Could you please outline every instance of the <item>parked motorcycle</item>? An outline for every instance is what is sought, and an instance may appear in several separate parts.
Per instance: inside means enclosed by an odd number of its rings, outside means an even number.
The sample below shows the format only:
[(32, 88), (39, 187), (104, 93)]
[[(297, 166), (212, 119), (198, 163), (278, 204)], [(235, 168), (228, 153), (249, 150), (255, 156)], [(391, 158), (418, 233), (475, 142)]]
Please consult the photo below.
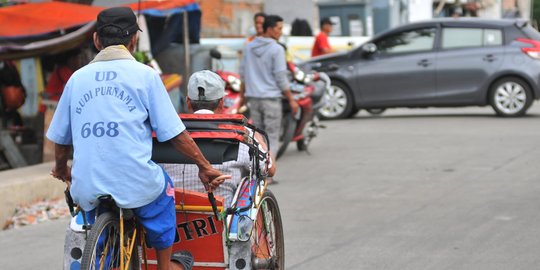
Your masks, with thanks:
[(280, 144), (276, 156), (277, 159), (285, 152), (290, 142), (296, 142), (298, 150), (308, 152), (308, 148), (313, 138), (317, 136), (320, 128), (326, 127), (321, 124), (317, 112), (321, 108), (326, 104), (325, 94), (330, 85), (330, 79), (324, 72), (314, 72), (306, 73), (297, 67), (294, 63), (289, 61), (287, 64), (289, 73), (289, 78), (291, 82), (290, 87), (295, 99), (299, 105), (299, 110), (294, 116), (287, 101), (283, 101), (283, 115), (282, 126), (280, 132)]
[[(240, 93), (241, 82), (239, 74), (223, 70), (223, 66), (221, 62), (222, 61), (218, 61), (218, 67), (215, 71), (221, 78), (225, 83), (225, 87), (224, 106), (225, 108), (224, 113), (229, 114), (235, 114), (239, 113), (243, 114), (247, 116), (247, 108), (245, 105), (240, 107)], [(221, 60), (222, 57), (220, 52), (216, 49), (212, 49), (210, 52), (211, 57), (217, 60)]]
[[(323, 72), (315, 72), (305, 73), (293, 63), (289, 61), (287, 65), (289, 73), (290, 88), (299, 106), (297, 114), (293, 115), (287, 101), (283, 98), (283, 119), (281, 125), (279, 143), (279, 147), (276, 154), (276, 158), (280, 158), (286, 150), (290, 142), (296, 142), (298, 151), (307, 151), (312, 139), (317, 136), (319, 129), (325, 127), (320, 122), (317, 112), (321, 108), (326, 104), (325, 94), (330, 85), (330, 78)], [(239, 75), (235, 73), (222, 70), (222, 65), (219, 61), (218, 67), (215, 72), (222, 78), (225, 83), (225, 97), (224, 101), (225, 113), (229, 113), (233, 114), (240, 113), (247, 115), (249, 112), (246, 106), (239, 107), (241, 81)], [(215, 59), (221, 60), (221, 53), (216, 49), (210, 50), (210, 56)]]

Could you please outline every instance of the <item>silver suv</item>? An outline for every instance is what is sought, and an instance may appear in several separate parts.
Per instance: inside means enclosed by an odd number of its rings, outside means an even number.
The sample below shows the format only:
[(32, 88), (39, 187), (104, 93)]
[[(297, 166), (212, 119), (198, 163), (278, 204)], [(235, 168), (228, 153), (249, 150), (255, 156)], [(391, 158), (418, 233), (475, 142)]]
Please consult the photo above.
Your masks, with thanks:
[(491, 105), (499, 116), (519, 116), (525, 114), (535, 98), (540, 99), (540, 33), (523, 20), (441, 19), (404, 25), (380, 34), (358, 48), (347, 53), (318, 57), (302, 64), (302, 68), (326, 71), (332, 79), (332, 88), (327, 92), (328, 105), (319, 112), (324, 118), (343, 118), (352, 116), (361, 109), (365, 109), (372, 113), (381, 113), (385, 108), (402, 107), (442, 107)]

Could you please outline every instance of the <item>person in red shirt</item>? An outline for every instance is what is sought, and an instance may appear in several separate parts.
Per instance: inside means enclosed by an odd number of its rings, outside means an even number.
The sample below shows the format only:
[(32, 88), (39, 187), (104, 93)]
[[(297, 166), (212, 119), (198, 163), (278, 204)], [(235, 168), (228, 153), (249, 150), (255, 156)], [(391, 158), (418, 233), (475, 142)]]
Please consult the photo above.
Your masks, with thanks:
[(58, 101), (64, 89), (65, 85), (73, 73), (81, 66), (79, 58), (80, 50), (74, 49), (63, 54), (58, 57), (57, 65), (54, 70), (49, 77), (45, 90), (46, 98), (50, 100)]
[(313, 47), (311, 56), (313, 57), (330, 53), (334, 51), (331, 46), (328, 40), (328, 36), (332, 31), (332, 30), (334, 23), (330, 20), (331, 19), (327, 17), (322, 19), (320, 25), (321, 29), (320, 33), (316, 36), (315, 42)]
[[(58, 55), (55, 59), (57, 62), (53, 71), (49, 76), (42, 96), (44, 100), (59, 101), (62, 94), (65, 86), (67, 82), (71, 76), (75, 71), (81, 67), (80, 56), (80, 49), (74, 49)], [(43, 113), (46, 111), (46, 105), (42, 103), (39, 108), (39, 111)]]

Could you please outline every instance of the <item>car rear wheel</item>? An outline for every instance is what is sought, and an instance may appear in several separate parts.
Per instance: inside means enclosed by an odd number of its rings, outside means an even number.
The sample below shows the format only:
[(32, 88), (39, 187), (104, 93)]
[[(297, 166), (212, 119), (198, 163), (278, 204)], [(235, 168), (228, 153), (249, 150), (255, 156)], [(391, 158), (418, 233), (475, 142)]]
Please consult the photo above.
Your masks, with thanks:
[(529, 85), (521, 79), (513, 77), (507, 77), (499, 80), (494, 83), (490, 90), (490, 94), (489, 98), (490, 104), (499, 116), (510, 117), (525, 115), (525, 113), (532, 103), (533, 97)]
[(337, 119), (349, 117), (354, 107), (352, 95), (349, 88), (344, 84), (338, 81), (332, 81), (330, 88), (325, 92), (326, 105), (319, 109), (319, 113), (322, 119)]

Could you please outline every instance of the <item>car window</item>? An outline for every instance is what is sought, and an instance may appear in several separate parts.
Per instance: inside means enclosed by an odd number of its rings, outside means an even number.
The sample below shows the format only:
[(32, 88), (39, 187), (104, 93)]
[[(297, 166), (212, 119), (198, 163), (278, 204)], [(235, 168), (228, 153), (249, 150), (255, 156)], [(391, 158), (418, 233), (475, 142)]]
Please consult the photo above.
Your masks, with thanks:
[(390, 54), (412, 52), (431, 50), (433, 47), (436, 32), (436, 28), (423, 28), (403, 32), (390, 36), (376, 42), (377, 47), (378, 51), (382, 54)]
[(483, 43), (482, 29), (466, 28), (444, 28), (442, 35), (442, 48), (445, 49), (453, 48), (472, 47), (481, 47)]
[(442, 48), (444, 49), (463, 48), (472, 47), (495, 46), (502, 45), (502, 31), (499, 29), (466, 28), (465, 28), (444, 28), (442, 34)]
[(484, 46), (498, 46), (503, 44), (502, 33), (502, 31), (498, 29), (484, 29), (484, 35), (483, 42)]

